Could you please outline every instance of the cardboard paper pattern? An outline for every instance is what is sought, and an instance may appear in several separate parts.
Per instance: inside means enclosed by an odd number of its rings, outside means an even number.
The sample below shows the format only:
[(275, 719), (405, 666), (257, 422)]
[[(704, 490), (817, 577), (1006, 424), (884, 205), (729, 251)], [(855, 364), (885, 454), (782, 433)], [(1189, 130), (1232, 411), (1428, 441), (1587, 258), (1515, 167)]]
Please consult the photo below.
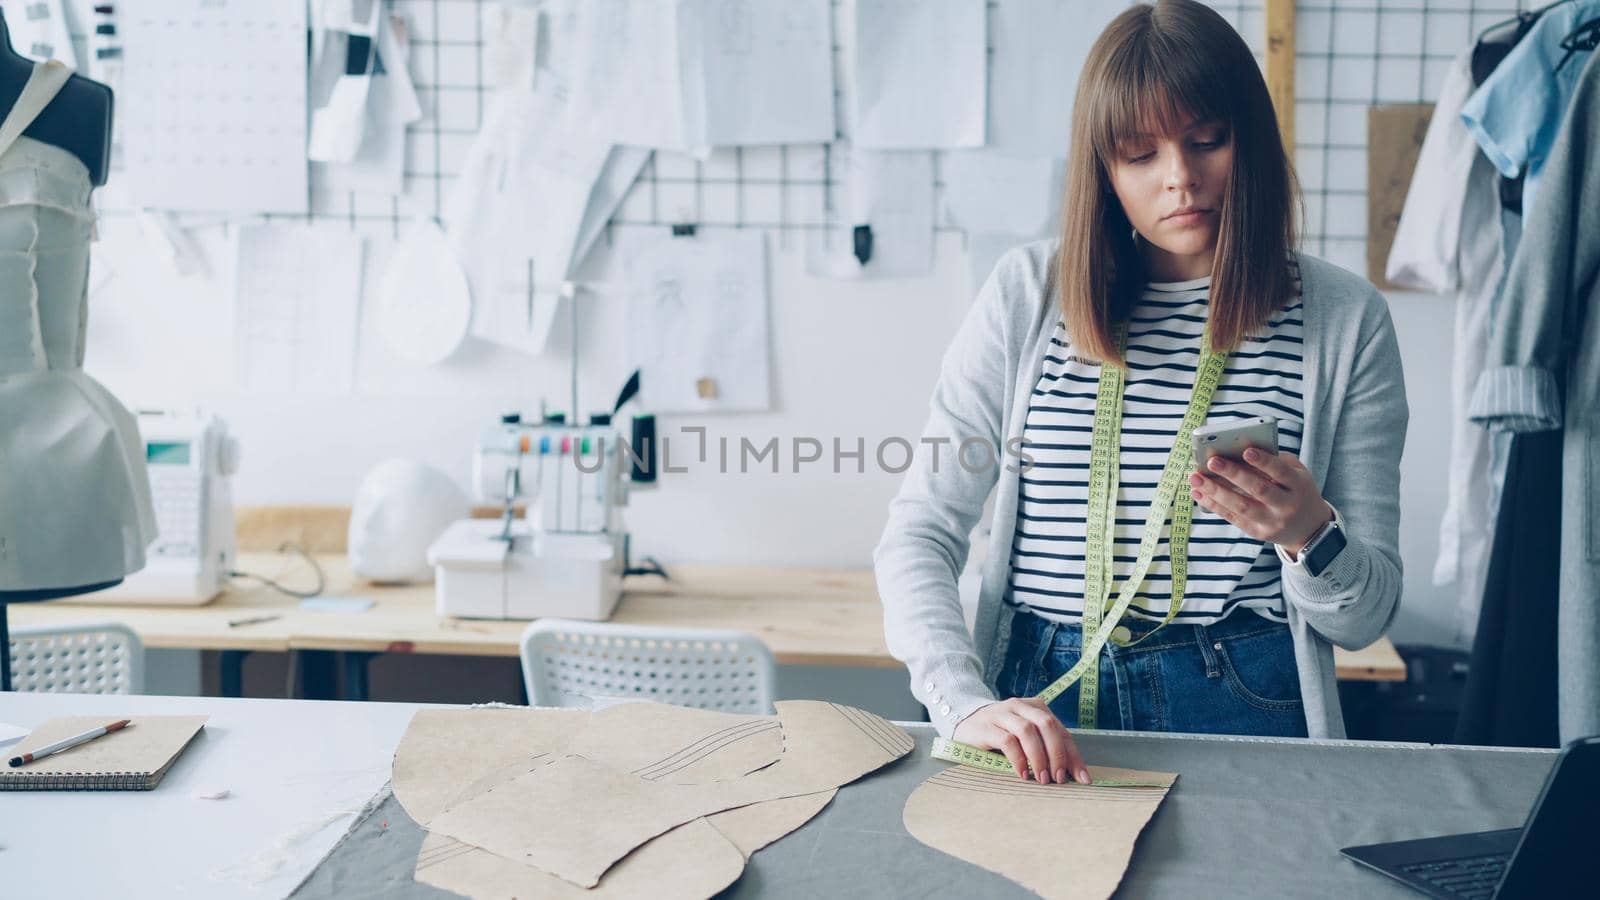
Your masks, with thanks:
[[(782, 725), (783, 752), (777, 762), (741, 778), (695, 785), (656, 781), (572, 753), (454, 806), (428, 824), (430, 829), (511, 859), (519, 860), (586, 887), (595, 886), (608, 868), (635, 848), (675, 826), (717, 812), (769, 800), (815, 793), (845, 784), (908, 753), (915, 743), (909, 735), (878, 717), (853, 708), (824, 702), (794, 701), (777, 704)], [(614, 734), (602, 747), (644, 738), (647, 723), (686, 714), (670, 706), (628, 704), (607, 710), (609, 721), (595, 713), (589, 728)], [(646, 772), (662, 771), (673, 764), (664, 758), (647, 765)], [(745, 740), (725, 745), (741, 762), (749, 757), (739, 751)], [(581, 736), (575, 745), (595, 748), (596, 742)], [(630, 717), (637, 717), (638, 725), (626, 729)], [(625, 755), (629, 765), (639, 761), (636, 755)], [(541, 810), (541, 815), (528, 816), (529, 809)]]
[(584, 710), (444, 709), (416, 712), (396, 751), (392, 773), (392, 790), (412, 820), (426, 828), (435, 816), (459, 802), (556, 758), (590, 715)]
[(609, 870), (596, 888), (583, 888), (542, 871), (434, 832), (427, 836), (418, 855), (415, 880), (474, 898), (547, 898), (608, 898), (666, 900), (710, 897), (730, 885), (741, 876), (747, 857), (705, 819), (698, 819), (677, 827), (640, 847)]
[(902, 817), (907, 830), (922, 843), (1011, 879), (1043, 897), (1095, 900), (1112, 896), (1130, 861), (1136, 838), (1169, 791), (1176, 774), (1090, 766), (1091, 778), (1165, 781), (1164, 788), (1118, 788), (1071, 784), (1042, 785), (1011, 775), (955, 765), (924, 781), (908, 798)]
[(565, 896), (568, 891), (602, 892), (607, 896), (709, 896), (736, 880), (748, 856), (805, 823), (830, 802), (838, 787), (909, 753), (915, 743), (907, 733), (878, 717), (851, 707), (810, 700), (778, 703), (778, 716), (741, 716), (648, 703), (626, 704), (595, 712), (559, 710), (437, 710), (417, 714), (394, 759), (394, 791), (409, 814), (431, 832), (418, 858), (417, 880), (471, 896)]
[(649, 703), (626, 703), (592, 713), (584, 729), (567, 748), (567, 752), (649, 781), (679, 784), (697, 784), (738, 778), (776, 762), (783, 753), (783, 733), (778, 717), (742, 715)]
[(738, 848), (747, 859), (757, 851), (802, 826), (827, 806), (838, 792), (837, 788), (825, 791), (753, 804), (729, 810), (706, 817), (706, 821), (714, 826)]

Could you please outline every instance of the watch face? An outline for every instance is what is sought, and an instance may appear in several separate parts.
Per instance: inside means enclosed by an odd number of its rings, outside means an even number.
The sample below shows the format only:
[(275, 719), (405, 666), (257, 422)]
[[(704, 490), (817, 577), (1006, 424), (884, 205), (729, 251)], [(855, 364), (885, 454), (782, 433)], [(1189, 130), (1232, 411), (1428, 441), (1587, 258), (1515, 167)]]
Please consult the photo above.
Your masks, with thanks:
[(1346, 545), (1346, 540), (1341, 528), (1334, 527), (1328, 530), (1310, 549), (1306, 555), (1305, 564), (1312, 575), (1319, 575)]

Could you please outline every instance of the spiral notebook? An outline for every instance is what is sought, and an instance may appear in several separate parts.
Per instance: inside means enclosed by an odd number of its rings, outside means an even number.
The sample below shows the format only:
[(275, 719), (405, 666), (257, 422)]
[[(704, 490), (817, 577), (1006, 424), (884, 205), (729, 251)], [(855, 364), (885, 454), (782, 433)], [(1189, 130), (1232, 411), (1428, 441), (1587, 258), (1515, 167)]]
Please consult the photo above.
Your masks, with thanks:
[[(0, 765), (0, 790), (149, 790), (156, 787), (176, 759), (200, 731), (208, 717), (202, 716), (129, 716), (130, 723), (126, 728), (16, 768)], [(99, 715), (51, 718), (5, 752), (6, 757), (19, 755), (117, 720), (118, 715)]]

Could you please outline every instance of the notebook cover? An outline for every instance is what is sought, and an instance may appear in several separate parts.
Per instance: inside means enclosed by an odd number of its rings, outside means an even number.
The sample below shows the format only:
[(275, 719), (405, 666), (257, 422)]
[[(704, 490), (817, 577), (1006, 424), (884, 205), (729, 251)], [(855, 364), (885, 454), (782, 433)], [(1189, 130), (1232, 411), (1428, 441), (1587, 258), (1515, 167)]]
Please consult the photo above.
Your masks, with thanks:
[[(130, 724), (123, 729), (19, 767), (0, 766), (0, 790), (153, 790), (186, 746), (197, 735), (209, 717), (201, 716), (129, 716)], [(116, 715), (108, 715), (57, 717), (42, 724), (27, 737), (3, 751), (7, 759), (117, 720)]]

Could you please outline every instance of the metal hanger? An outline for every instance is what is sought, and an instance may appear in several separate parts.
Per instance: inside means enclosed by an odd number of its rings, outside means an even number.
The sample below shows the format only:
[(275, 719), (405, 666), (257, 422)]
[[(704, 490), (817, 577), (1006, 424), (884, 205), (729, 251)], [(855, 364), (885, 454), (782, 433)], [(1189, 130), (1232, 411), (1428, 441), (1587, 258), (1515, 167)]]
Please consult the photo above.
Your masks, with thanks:
[(1600, 44), (1600, 15), (1576, 26), (1559, 44), (1566, 52), (1553, 71), (1558, 72), (1578, 51), (1594, 51)]

